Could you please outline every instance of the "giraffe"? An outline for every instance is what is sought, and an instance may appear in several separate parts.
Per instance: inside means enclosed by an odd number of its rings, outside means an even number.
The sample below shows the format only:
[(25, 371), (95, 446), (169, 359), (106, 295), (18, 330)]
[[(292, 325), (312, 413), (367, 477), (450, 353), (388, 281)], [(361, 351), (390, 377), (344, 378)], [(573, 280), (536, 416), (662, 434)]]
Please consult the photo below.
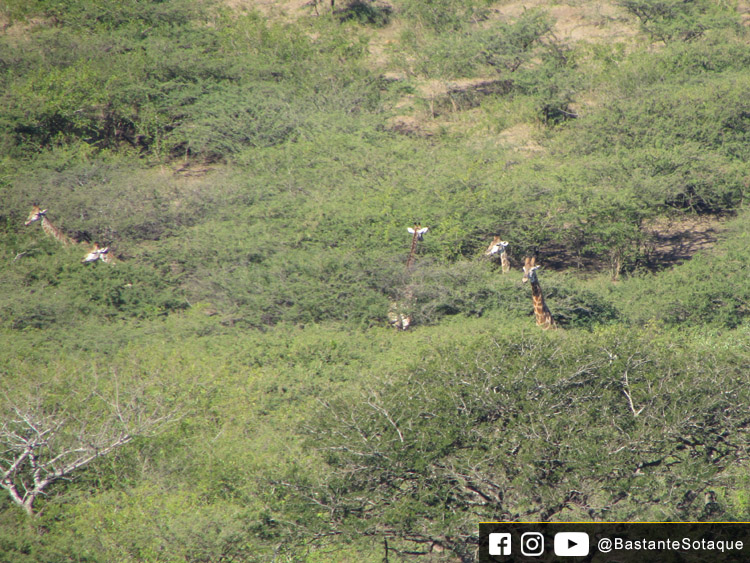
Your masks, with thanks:
[(409, 255), (407, 260), (406, 267), (407, 273), (411, 268), (416, 251), (417, 243), (423, 240), (423, 235), (430, 229), (427, 227), (422, 228), (419, 224), (415, 224), (413, 228), (407, 228), (408, 232), (413, 235), (411, 247)]
[(91, 263), (100, 260), (103, 262), (108, 263), (112, 261), (108, 253), (109, 251), (109, 247), (102, 248), (95, 242), (92, 249), (81, 261), (83, 263)]
[(499, 236), (495, 236), (492, 242), (487, 249), (485, 253), (486, 256), (491, 256), (495, 254), (500, 254), (502, 267), (502, 271), (504, 274), (509, 272), (511, 267), (507, 254), (506, 249), (509, 243), (506, 241), (502, 241)]
[(544, 330), (557, 328), (549, 310), (545, 302), (542, 290), (537, 278), (536, 271), (539, 267), (535, 262), (535, 257), (526, 257), (523, 269), (524, 273), (523, 279), (523, 283), (530, 282), (532, 289), (532, 297), (537, 325)]
[[(412, 325), (412, 316), (407, 311), (413, 307), (414, 299), (412, 287), (407, 287), (403, 292), (402, 298), (397, 301), (391, 301), (388, 313), (389, 323), (395, 328), (401, 330), (406, 330)], [(430, 229), (427, 227), (422, 227), (416, 223), (413, 228), (407, 228), (407, 231), (413, 235), (410, 252), (406, 264), (406, 273), (409, 274), (415, 255), (418, 242), (423, 240), (423, 235)]]
[(406, 308), (406, 303), (402, 301), (400, 302), (392, 301), (388, 313), (388, 318), (390, 325), (399, 330), (407, 330), (411, 324), (412, 320), (411, 315), (405, 312)]
[(76, 242), (65, 234), (46, 217), (47, 210), (41, 210), (38, 205), (33, 205), (31, 212), (25, 224), (27, 226), (34, 222), (41, 220), (41, 224), (43, 229), (47, 235), (52, 237), (65, 246), (68, 246)]

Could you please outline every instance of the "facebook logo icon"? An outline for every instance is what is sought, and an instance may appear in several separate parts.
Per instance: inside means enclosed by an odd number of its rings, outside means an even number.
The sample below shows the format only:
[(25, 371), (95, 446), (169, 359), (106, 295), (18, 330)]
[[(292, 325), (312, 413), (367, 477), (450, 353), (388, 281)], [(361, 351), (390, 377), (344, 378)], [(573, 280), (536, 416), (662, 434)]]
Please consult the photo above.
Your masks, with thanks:
[(489, 533), (489, 555), (507, 555), (511, 554), (511, 533)]

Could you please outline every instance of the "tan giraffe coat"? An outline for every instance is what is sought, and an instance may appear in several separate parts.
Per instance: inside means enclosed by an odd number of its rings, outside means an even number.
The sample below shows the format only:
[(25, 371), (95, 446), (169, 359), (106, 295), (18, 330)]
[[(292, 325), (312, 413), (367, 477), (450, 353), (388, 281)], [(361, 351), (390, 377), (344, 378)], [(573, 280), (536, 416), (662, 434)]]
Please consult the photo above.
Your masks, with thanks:
[(535, 265), (535, 258), (526, 257), (523, 269), (524, 273), (523, 282), (530, 282), (532, 289), (532, 297), (536, 322), (538, 326), (545, 330), (557, 328), (549, 310), (545, 302), (542, 290), (537, 278), (536, 271), (539, 267)]
[(27, 226), (36, 221), (41, 221), (42, 228), (47, 235), (52, 237), (65, 246), (68, 246), (75, 243), (75, 241), (69, 237), (60, 229), (47, 219), (46, 214), (48, 210), (41, 210), (38, 205), (34, 205), (30, 214), (25, 224)]

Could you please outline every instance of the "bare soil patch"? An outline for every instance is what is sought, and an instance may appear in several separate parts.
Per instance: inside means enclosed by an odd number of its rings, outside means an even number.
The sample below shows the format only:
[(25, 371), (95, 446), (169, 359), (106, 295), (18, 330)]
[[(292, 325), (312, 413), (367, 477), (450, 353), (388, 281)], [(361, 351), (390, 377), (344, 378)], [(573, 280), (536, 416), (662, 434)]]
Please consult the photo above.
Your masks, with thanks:
[(650, 239), (644, 246), (643, 250), (646, 260), (646, 266), (653, 270), (663, 269), (683, 262), (693, 257), (696, 253), (708, 250), (714, 246), (721, 233), (726, 230), (725, 223), (729, 216), (702, 215), (656, 220), (646, 226), (645, 230), (650, 235)]
[(308, 0), (224, 0), (225, 5), (233, 9), (240, 11), (257, 11), (268, 17), (295, 19), (303, 15), (308, 15), (314, 12), (314, 1)]
[[(697, 253), (710, 251), (726, 228), (725, 223), (731, 217), (726, 215), (703, 215), (656, 219), (643, 227), (646, 240), (641, 247), (635, 266), (649, 271), (656, 272), (675, 266), (689, 260)], [(583, 273), (590, 272), (608, 272), (611, 264), (597, 256), (577, 255), (562, 245), (554, 245), (541, 250), (539, 262), (544, 266), (553, 270), (568, 270), (574, 268)], [(522, 261), (523, 257), (515, 256), (515, 262)], [(626, 265), (629, 257), (625, 257)]]

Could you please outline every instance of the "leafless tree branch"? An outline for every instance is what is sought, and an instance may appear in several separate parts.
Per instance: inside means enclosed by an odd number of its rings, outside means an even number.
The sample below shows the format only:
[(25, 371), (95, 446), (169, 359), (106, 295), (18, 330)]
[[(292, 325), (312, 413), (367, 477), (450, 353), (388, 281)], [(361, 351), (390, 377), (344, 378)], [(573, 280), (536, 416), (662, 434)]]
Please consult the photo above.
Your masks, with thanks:
[(34, 515), (34, 502), (44, 495), (51, 485), (63, 479), (68, 479), (80, 469), (129, 443), (137, 436), (151, 435), (178, 416), (176, 411), (167, 409), (157, 400), (144, 401), (137, 389), (122, 390), (115, 374), (114, 391), (108, 394), (96, 389), (79, 398), (79, 409), (72, 408), (64, 401), (50, 401), (51, 405), (40, 399), (45, 390), (38, 387), (31, 396), (18, 393), (0, 392), (0, 487), (6, 490), (12, 500), (30, 515)]

